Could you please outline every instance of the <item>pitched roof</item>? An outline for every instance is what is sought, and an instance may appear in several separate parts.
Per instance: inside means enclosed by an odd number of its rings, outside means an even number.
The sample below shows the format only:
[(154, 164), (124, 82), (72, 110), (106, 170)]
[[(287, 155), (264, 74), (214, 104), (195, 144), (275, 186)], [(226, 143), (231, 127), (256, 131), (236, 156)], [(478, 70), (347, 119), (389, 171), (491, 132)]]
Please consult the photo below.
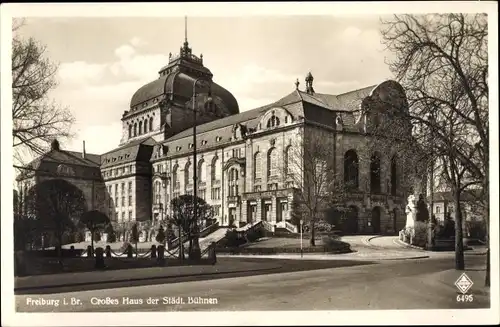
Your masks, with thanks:
[[(22, 179), (34, 171), (49, 173), (51, 173), (55, 166), (52, 164), (62, 164), (70, 166), (77, 166), (91, 168), (99, 168), (100, 160), (100, 156), (95, 154), (86, 154), (84, 159), (81, 152), (69, 151), (59, 149), (59, 150), (52, 149), (46, 153), (31, 161), (31, 162), (24, 166), (26, 169), (21, 172), (16, 178), (17, 181)], [(46, 165), (45, 163), (50, 163), (50, 165)]]
[(362, 100), (369, 95), (377, 85), (373, 85), (367, 87), (337, 95), (326, 94), (316, 93), (314, 95), (330, 105), (334, 110), (345, 111), (349, 111), (358, 110)]
[[(306, 120), (334, 126), (335, 121), (334, 118), (336, 111), (327, 103), (321, 99), (316, 98), (315, 95), (308, 94), (299, 90), (295, 90), (284, 97), (273, 103), (247, 111), (202, 124), (196, 127), (197, 139), (197, 149), (201, 152), (205, 148), (232, 142), (233, 132), (233, 126), (240, 123), (244, 123), (248, 129), (256, 129), (261, 119), (261, 115), (271, 108), (278, 107), (284, 108), (296, 119), (303, 116)], [(168, 151), (167, 156), (176, 155), (180, 155), (191, 152), (192, 134), (194, 129), (190, 128), (176, 134), (162, 142), (164, 144), (168, 146)], [(152, 159), (156, 158), (156, 154), (154, 154)]]
[(119, 147), (106, 153), (101, 156), (101, 168), (105, 168), (116, 165), (121, 164), (138, 161), (149, 161), (153, 147), (156, 142), (154, 139), (148, 136), (140, 139), (134, 140)]

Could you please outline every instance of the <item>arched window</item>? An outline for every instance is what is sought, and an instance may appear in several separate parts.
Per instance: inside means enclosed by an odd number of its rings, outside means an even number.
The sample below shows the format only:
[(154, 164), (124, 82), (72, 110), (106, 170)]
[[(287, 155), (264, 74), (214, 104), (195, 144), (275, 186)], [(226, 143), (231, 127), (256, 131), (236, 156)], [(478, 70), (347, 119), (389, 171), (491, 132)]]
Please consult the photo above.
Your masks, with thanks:
[(390, 166), (391, 172), (391, 191), (390, 189), (391, 195), (396, 195), (397, 191), (397, 161), (396, 156), (393, 156), (391, 160), (391, 168)]
[(144, 123), (144, 133), (147, 133), (148, 131), (148, 127), (147, 120), (145, 120)]
[(154, 191), (154, 195), (155, 203), (157, 204), (161, 203), (161, 182), (157, 181), (155, 183)]
[(268, 120), (267, 124), (267, 128), (275, 127), (279, 126), (280, 122), (278, 117), (277, 117), (273, 114), (269, 120)]
[(344, 156), (344, 183), (347, 189), (357, 189), (359, 186), (359, 160), (357, 154), (355, 150), (348, 150)]
[(178, 186), (178, 166), (179, 165), (175, 164), (172, 170), (172, 182), (175, 188), (179, 187)]
[(380, 156), (378, 153), (374, 153), (371, 158), (370, 167), (370, 189), (371, 193), (380, 193), (381, 189), (381, 177)]
[(153, 129), (153, 117), (150, 117), (149, 122), (149, 131), (151, 132)]
[(128, 128), (128, 137), (131, 138), (132, 136), (132, 127), (133, 129), (132, 125), (129, 125)]
[(290, 145), (286, 147), (284, 154), (284, 170), (285, 174), (290, 174), (292, 173), (292, 169), (290, 161), (291, 161), (292, 157), (292, 146)]
[(260, 152), (256, 152), (254, 156), (254, 179), (258, 179), (262, 178), (262, 161), (261, 154)]
[(139, 127), (138, 130), (139, 128), (138, 132), (140, 136), (143, 132), (142, 127), (142, 121), (140, 121), (139, 123)]
[(239, 176), (238, 171), (236, 168), (232, 168), (229, 172), (229, 196), (238, 196), (238, 182)]
[(206, 182), (206, 164), (204, 160), (205, 159), (201, 159), (198, 164), (198, 166), (197, 177), (200, 182)]
[(220, 170), (219, 164), (219, 160), (217, 156), (212, 159), (211, 174), (211, 180), (213, 181), (220, 180), (221, 168)]
[(137, 136), (137, 123), (134, 123), (133, 132), (134, 137)]
[(185, 181), (185, 185), (187, 185), (193, 182), (192, 179), (192, 174), (191, 163), (189, 162), (187, 162), (185, 166), (184, 175)]
[(277, 151), (275, 148), (271, 148), (268, 153), (267, 158), (267, 176), (273, 176), (277, 175), (277, 168), (278, 164)]

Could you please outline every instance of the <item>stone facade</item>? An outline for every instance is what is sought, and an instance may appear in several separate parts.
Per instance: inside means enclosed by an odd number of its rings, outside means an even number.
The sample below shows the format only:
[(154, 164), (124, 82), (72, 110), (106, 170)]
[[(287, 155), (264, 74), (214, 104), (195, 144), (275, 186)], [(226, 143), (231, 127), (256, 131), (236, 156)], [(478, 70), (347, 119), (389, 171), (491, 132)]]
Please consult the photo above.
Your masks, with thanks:
[[(106, 212), (115, 222), (148, 221), (161, 221), (172, 215), (171, 200), (180, 195), (194, 192), (193, 169), (197, 169), (197, 194), (214, 208), (214, 215), (221, 226), (238, 225), (264, 220), (281, 228), (292, 216), (293, 202), (299, 186), (293, 177), (301, 171), (290, 171), (291, 151), (301, 147), (300, 140), (311, 133), (332, 141), (332, 153), (329, 158), (337, 186), (341, 188), (350, 185), (344, 196), (343, 205), (352, 208), (353, 233), (396, 233), (405, 226), (406, 198), (414, 188), (408, 176), (414, 172), (405, 171), (406, 162), (397, 156), (397, 146), (387, 146), (388, 140), (377, 140), (370, 132), (382, 119), (397, 120), (398, 115), (389, 110), (403, 111), (407, 109), (405, 94), (400, 85), (393, 81), (338, 95), (316, 93), (312, 86), (313, 76), (309, 74), (306, 81), (307, 89), (301, 92), (298, 81), (295, 90), (278, 101), (262, 107), (240, 113), (237, 102), (229, 92), (213, 82), (211, 72), (203, 66), (203, 61), (192, 54), (186, 42), (179, 57), (172, 58), (166, 68), (161, 70), (159, 79), (140, 88), (132, 97), (130, 109), (121, 116), (123, 126), (120, 147), (98, 157), (99, 176), (79, 180), (67, 179), (82, 190), (90, 206)], [(32, 178), (24, 177), (20, 179), (21, 189), (34, 182)], [(402, 120), (403, 133), (411, 133), (411, 126)], [(383, 149), (377, 149), (377, 142), (385, 143)], [(193, 136), (193, 126), (196, 125), (196, 145)], [(196, 163), (193, 155), (196, 146)]]

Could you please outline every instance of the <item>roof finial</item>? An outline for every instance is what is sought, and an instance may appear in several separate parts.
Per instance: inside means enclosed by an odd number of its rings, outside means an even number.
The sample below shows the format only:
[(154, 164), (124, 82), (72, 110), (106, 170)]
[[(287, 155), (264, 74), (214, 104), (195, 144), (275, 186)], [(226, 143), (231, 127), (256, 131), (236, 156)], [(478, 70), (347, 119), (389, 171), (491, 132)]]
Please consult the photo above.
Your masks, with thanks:
[(313, 83), (314, 78), (313, 77), (310, 71), (305, 78), (306, 84), (306, 92), (309, 94), (314, 94)]
[(296, 89), (298, 90), (300, 83), (298, 77), (295, 82)]

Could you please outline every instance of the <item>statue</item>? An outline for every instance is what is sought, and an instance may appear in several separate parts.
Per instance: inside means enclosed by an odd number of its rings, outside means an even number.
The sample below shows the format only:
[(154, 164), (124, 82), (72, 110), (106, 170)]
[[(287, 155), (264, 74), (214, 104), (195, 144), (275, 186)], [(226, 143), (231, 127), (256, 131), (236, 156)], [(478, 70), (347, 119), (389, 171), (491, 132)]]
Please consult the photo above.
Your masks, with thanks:
[(405, 227), (412, 227), (414, 226), (415, 218), (415, 212), (416, 214), (415, 205), (415, 197), (412, 193), (408, 198), (408, 204), (406, 207), (407, 222)]
[(429, 211), (425, 202), (422, 194), (420, 194), (419, 197), (419, 199), (417, 203), (416, 217), (416, 221), (423, 222), (425, 222), (429, 220)]

